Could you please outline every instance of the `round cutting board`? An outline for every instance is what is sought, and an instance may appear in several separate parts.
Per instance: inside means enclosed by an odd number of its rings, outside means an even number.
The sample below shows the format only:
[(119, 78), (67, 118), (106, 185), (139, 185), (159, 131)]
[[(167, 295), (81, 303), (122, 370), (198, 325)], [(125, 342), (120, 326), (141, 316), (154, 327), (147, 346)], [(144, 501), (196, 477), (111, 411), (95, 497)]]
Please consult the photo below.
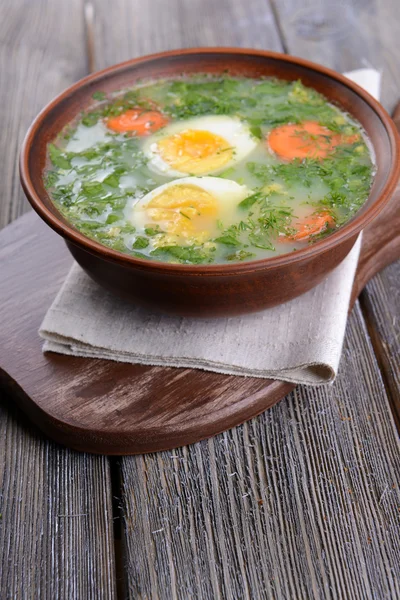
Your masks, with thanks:
[[(242, 423), (269, 408), (294, 388), (293, 384), (257, 378), (223, 375), (201, 370), (133, 365), (103, 360), (70, 357), (41, 351), (42, 342), (37, 333), (43, 317), (71, 267), (72, 259), (62, 240), (31, 212), (0, 232), (1, 283), (0, 288), (0, 384), (8, 390), (18, 404), (43, 431), (55, 440), (78, 450), (106, 454), (133, 454), (169, 449), (195, 442)], [(364, 234), (361, 256), (353, 291), (353, 302), (369, 278), (400, 254), (400, 212), (398, 208), (400, 196), (398, 192), (385, 211)]]

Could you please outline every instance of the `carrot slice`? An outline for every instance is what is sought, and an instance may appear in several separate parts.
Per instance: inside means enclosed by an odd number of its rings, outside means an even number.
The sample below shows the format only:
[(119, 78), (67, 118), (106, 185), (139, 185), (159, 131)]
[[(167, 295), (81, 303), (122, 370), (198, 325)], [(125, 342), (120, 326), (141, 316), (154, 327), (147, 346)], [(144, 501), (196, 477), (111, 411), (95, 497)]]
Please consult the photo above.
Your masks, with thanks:
[(290, 161), (296, 159), (301, 159), (310, 158), (321, 159), (325, 158), (339, 145), (343, 143), (353, 143), (358, 139), (358, 135), (344, 136), (333, 132), (327, 128), (313, 121), (306, 121), (300, 124), (288, 124), (277, 127), (270, 132), (267, 141), (270, 149), (282, 159)]
[(279, 236), (278, 240), (279, 242), (302, 241), (306, 241), (307, 239), (323, 232), (329, 228), (333, 228), (335, 224), (335, 221), (331, 214), (327, 211), (320, 211), (322, 212), (315, 213), (293, 224), (291, 227), (294, 231), (287, 235)]
[(123, 113), (115, 117), (111, 117), (106, 120), (106, 124), (108, 128), (116, 132), (123, 133), (134, 133), (139, 136), (144, 136), (153, 133), (168, 123), (168, 118), (158, 111), (152, 110), (146, 110), (138, 108), (136, 109), (128, 109)]

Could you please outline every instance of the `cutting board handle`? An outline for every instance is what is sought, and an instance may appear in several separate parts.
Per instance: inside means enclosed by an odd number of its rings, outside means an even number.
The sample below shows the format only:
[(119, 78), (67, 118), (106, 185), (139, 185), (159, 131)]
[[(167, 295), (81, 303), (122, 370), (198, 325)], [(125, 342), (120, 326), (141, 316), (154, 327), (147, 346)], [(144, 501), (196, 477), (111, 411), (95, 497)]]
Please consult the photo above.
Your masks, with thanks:
[[(398, 186), (392, 198), (377, 218), (364, 230), (358, 267), (353, 287), (351, 306), (352, 307), (356, 299), (370, 279), (382, 269), (400, 257), (400, 186)], [(392, 118), (399, 132), (400, 132), (400, 102), (394, 110)]]

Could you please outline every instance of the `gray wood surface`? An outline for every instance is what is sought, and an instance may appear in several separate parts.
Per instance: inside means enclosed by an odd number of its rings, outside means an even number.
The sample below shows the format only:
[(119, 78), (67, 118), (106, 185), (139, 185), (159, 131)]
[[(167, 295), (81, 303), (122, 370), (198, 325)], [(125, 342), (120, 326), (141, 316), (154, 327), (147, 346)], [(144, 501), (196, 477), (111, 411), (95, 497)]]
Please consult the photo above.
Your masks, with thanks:
[[(71, 452), (43, 439), (2, 397), (0, 407), (0, 570), (0, 597), (54, 599), (114, 598), (117, 578), (120, 597), (156, 599), (273, 598), (400, 598), (399, 581), (398, 477), (399, 473), (398, 443), (388, 402), (399, 391), (399, 269), (397, 264), (374, 279), (350, 318), (339, 377), (334, 386), (315, 389), (300, 388), (259, 418), (213, 439), (171, 452), (122, 459), (111, 467), (106, 459)], [(183, 46), (208, 45), (236, 45), (285, 50), (341, 70), (370, 65), (383, 69), (383, 103), (391, 110), (400, 89), (399, 41), (397, 0), (343, 2), (284, 0), (270, 4), (265, 0), (117, 0), (112, 3), (97, 0), (86, 14), (89, 26), (84, 33), (84, 7), (82, 1), (3, 0), (0, 7), (0, 112), (4, 126), (0, 131), (2, 201), (0, 205), (0, 227), (22, 213), (26, 206), (18, 182), (16, 154), (25, 131), (34, 114), (57, 92), (86, 73), (90, 66), (98, 68), (138, 55)], [(119, 495), (122, 543), (112, 539), (111, 493)], [(114, 549), (117, 553), (117, 576), (114, 572)]]
[(0, 509), (1, 513), (0, 530), (0, 595), (3, 600), (113, 599), (115, 595), (114, 542), (113, 537), (110, 474), (108, 461), (103, 457), (79, 454), (50, 442), (29, 425), (22, 414), (12, 409), (11, 401), (2, 395), (0, 419), (0, 484), (1, 488)]
[[(323, 0), (305, 0), (300, 3), (296, 0), (271, 0), (287, 51), (310, 60), (317, 60), (328, 67), (341, 71), (364, 67), (373, 67), (382, 71), (381, 101), (388, 111), (392, 112), (400, 98), (400, 63), (398, 59), (400, 46), (400, 21), (398, 0), (351, 0), (347, 2), (327, 2)], [(396, 424), (400, 429), (400, 291), (400, 261), (386, 269), (367, 285), (361, 299), (364, 314), (385, 382)]]
[(290, 53), (317, 62), (341, 72), (364, 67), (373, 67), (382, 71), (382, 102), (388, 110), (392, 111), (399, 98), (400, 82), (400, 71), (398, 57), (400, 26), (398, 14), (399, 5), (397, 0), (339, 0), (334, 2), (327, 0), (270, 0), (280, 26), (286, 50)]
[(397, 524), (399, 495), (397, 484), (399, 466), (397, 436), (391, 420), (383, 383), (380, 377), (358, 305), (350, 319), (339, 378), (334, 386), (310, 390), (300, 389), (258, 418), (212, 439), (176, 451), (122, 459), (123, 507), (126, 530), (130, 598), (225, 598), (235, 600), (242, 598), (399, 598), (400, 543)]
[[(400, 548), (396, 527), (396, 474), (399, 468), (397, 442), (387, 397), (359, 306), (350, 320), (340, 378), (332, 388), (300, 389), (258, 419), (206, 442), (176, 451), (121, 459), (122, 507), (126, 553), (125, 574), (129, 598), (358, 598), (389, 598), (399, 594), (397, 569)], [(245, 26), (241, 28), (244, 2), (216, 3), (209, 0), (201, 3), (147, 2), (139, 21), (136, 17), (139, 2), (117, 1), (119, 16), (103, 36), (109, 16), (104, 5), (97, 7), (94, 20), (95, 62), (97, 69), (138, 54), (181, 46), (210, 45), (242, 45), (301, 53), (284, 34), (285, 25), (276, 6), (271, 8), (263, 2), (246, 3)], [(375, 45), (371, 17), (364, 39), (353, 42), (355, 27), (348, 30), (343, 58), (333, 37), (318, 44), (327, 49), (324, 56), (303, 46), (303, 55), (343, 71), (369, 64), (359, 57), (363, 45), (370, 36)], [(126, 29), (136, 32), (123, 44), (117, 41)], [(141, 37), (138, 27), (155, 32), (151, 40)], [(278, 3), (290, 11), (304, 3)], [(342, 15), (337, 11), (333, 28), (338, 27)], [(393, 98), (394, 90), (389, 86), (387, 97)], [(283, 33), (281, 43), (274, 32)], [(183, 6), (192, 13), (189, 19)]]
[(0, 114), (2, 126), (0, 130), (0, 144), (1, 154), (0, 169), (2, 197), (0, 204), (0, 228), (27, 211), (28, 205), (19, 183), (18, 166), (18, 155), (21, 144), (30, 123), (43, 106), (66, 87), (86, 74), (86, 63), (81, 0), (72, 0), (67, 3), (44, 0), (2, 0), (0, 7)]
[(400, 283), (400, 261), (378, 274), (367, 286), (361, 297), (361, 301), (376, 355), (382, 371), (397, 428), (400, 430)]
[[(114, 546), (109, 462), (107, 458), (78, 454), (51, 443), (33, 429), (0, 390), (0, 598), (13, 600), (100, 599), (108, 600), (115, 597)], [(26, 210), (27, 206), (18, 180), (18, 151), (27, 128), (35, 115), (53, 96), (86, 73), (81, 1), (75, 0), (69, 2), (19, 1), (3, 0), (0, 7), (0, 154), (0, 180), (2, 193), (0, 203), (0, 227), (5, 225)]]
[(274, 17), (265, 0), (193, 0), (149, 0), (145, 2), (141, 0), (113, 0), (113, 18), (110, 19), (109, 3), (101, 1), (94, 3), (94, 65), (97, 70), (115, 63), (142, 55), (183, 47), (210, 46), (238, 46), (262, 48), (278, 51), (282, 49)]

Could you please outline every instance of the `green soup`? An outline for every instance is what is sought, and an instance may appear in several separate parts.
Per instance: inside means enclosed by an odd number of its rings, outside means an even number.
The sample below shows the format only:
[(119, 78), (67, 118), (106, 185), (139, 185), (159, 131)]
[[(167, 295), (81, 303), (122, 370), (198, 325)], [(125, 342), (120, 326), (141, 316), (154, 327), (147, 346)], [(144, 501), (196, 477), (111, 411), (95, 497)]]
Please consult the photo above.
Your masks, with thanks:
[(107, 97), (100, 89), (93, 94), (93, 108), (64, 130), (57, 140), (48, 146), (48, 168), (45, 175), (47, 188), (55, 204), (73, 226), (85, 235), (108, 247), (135, 257), (172, 263), (203, 264), (248, 261), (296, 251), (331, 233), (351, 218), (367, 199), (374, 175), (374, 164), (368, 140), (360, 125), (314, 90), (306, 87), (300, 81), (290, 82), (269, 78), (256, 79), (197, 75), (142, 83)]

